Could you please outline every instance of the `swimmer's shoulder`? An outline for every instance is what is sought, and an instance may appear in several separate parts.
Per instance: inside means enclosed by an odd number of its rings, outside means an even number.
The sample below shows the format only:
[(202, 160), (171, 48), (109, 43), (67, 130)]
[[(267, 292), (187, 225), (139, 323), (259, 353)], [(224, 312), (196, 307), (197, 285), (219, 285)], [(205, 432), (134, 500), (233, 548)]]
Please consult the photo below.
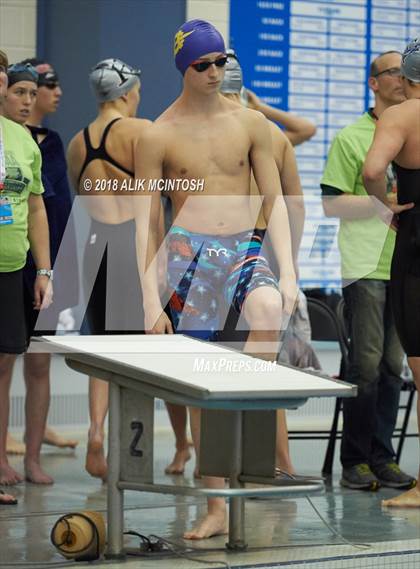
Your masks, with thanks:
[(145, 145), (149, 148), (155, 148), (165, 146), (166, 141), (168, 137), (168, 132), (169, 128), (167, 122), (159, 117), (155, 122), (151, 122), (147, 127), (142, 129), (138, 134), (137, 139), (139, 145), (144, 147)]
[(399, 104), (394, 105), (384, 110), (379, 119), (379, 124), (385, 126), (393, 126), (393, 125), (401, 127), (403, 125), (412, 126), (414, 119), (418, 125), (418, 119), (420, 111), (420, 99), (409, 99)]
[(169, 133), (180, 124), (182, 124), (185, 117), (184, 113), (184, 109), (175, 100), (168, 108), (164, 110), (162, 114), (157, 117), (153, 124), (156, 132), (160, 132), (163, 136), (165, 133)]
[(418, 135), (419, 131), (420, 113), (420, 99), (416, 99), (412, 98), (396, 106), (401, 107), (399, 115), (398, 114), (394, 115), (395, 119), (394, 124), (399, 120), (401, 121), (403, 130), (406, 135), (411, 137), (413, 134)]
[(86, 148), (84, 143), (83, 130), (80, 130), (69, 142), (66, 153), (66, 158), (68, 169), (69, 178), (74, 189), (78, 192), (78, 178), (82, 164), (83, 164), (86, 157)]
[(241, 121), (255, 121), (257, 116), (258, 115), (265, 116), (259, 112), (238, 104), (237, 102), (224, 97), (221, 95), (222, 110), (224, 114), (235, 118)]
[(81, 130), (73, 136), (68, 145), (66, 154), (68, 163), (70, 164), (78, 160), (83, 160), (86, 153), (86, 149), (84, 141), (83, 130)]
[(113, 126), (113, 130), (115, 135), (119, 137), (123, 135), (125, 139), (137, 138), (143, 131), (148, 129), (152, 125), (152, 121), (145, 119), (132, 117), (128, 117), (120, 120), (116, 122)]
[(160, 141), (162, 144), (176, 135), (177, 129), (178, 126), (183, 123), (183, 116), (179, 112), (174, 104), (172, 104), (152, 123), (150, 128), (146, 132), (146, 137), (152, 142), (156, 143)]
[(270, 132), (273, 139), (274, 140), (281, 141), (285, 146), (289, 142), (290, 142), (288, 138), (284, 133), (282, 129), (276, 123), (272, 121), (267, 119), (269, 124)]
[(138, 128), (144, 129), (149, 127), (153, 124), (151, 120), (147, 119), (140, 118), (134, 117), (128, 117), (120, 120), (115, 123), (115, 126), (121, 127), (129, 129), (140, 129)]
[(267, 119), (268, 121), (274, 151), (283, 152), (287, 150), (291, 150), (294, 152), (292, 144), (279, 125), (272, 121)]
[(397, 106), (402, 108), (401, 109), (401, 110), (408, 115), (412, 116), (412, 114), (415, 114), (417, 120), (419, 119), (420, 115), (419, 116), (420, 104), (420, 99), (414, 98), (405, 101), (399, 105)]
[(255, 110), (245, 107), (239, 107), (234, 111), (236, 115), (245, 127), (250, 133), (255, 132), (263, 132), (267, 134), (271, 132), (270, 121), (259, 111)]

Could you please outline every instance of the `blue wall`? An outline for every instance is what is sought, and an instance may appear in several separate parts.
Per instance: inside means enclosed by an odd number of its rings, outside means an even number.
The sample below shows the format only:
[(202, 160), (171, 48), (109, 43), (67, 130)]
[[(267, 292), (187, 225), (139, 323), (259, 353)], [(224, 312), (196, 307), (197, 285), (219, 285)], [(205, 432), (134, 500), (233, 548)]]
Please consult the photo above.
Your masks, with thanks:
[(179, 94), (182, 86), (181, 76), (174, 66), (172, 54), (174, 33), (186, 18), (185, 0), (38, 0), (37, 29), (37, 55), (52, 63), (58, 72), (64, 94), (59, 110), (48, 119), (48, 125), (59, 131), (65, 144), (79, 130), (95, 117), (96, 105), (88, 83), (89, 70), (99, 60), (111, 57), (117, 57), (142, 70), (142, 99), (138, 115), (154, 120)]

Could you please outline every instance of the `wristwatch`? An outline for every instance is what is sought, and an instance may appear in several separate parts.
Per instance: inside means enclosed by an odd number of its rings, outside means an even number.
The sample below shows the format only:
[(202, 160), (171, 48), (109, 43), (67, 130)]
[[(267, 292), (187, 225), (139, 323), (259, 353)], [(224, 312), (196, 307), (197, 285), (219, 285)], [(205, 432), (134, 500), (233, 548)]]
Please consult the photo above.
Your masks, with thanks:
[(52, 282), (53, 278), (53, 270), (47, 269), (38, 269), (36, 272), (37, 276), (47, 276)]

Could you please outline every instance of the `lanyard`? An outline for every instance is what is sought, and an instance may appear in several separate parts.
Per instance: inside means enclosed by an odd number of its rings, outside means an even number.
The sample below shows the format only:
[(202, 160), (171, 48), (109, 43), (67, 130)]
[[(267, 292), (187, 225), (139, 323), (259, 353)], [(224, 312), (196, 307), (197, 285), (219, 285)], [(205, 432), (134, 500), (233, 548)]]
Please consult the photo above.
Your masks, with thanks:
[(1, 121), (0, 124), (0, 191), (2, 191), (4, 186), (4, 181), (6, 177), (6, 172), (5, 155), (3, 137), (2, 132)]

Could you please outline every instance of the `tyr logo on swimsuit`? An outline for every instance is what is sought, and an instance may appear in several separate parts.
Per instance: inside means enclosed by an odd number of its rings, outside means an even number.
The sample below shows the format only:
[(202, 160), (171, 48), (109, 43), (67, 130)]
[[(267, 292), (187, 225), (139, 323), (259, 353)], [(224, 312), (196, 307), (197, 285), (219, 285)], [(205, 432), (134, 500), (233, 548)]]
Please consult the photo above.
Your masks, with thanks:
[(210, 258), (213, 254), (213, 253), (217, 255), (215, 256), (219, 257), (220, 254), (222, 254), (226, 257), (230, 256), (227, 250), (228, 249), (222, 248), (217, 249), (211, 248), (207, 248), (207, 252)]

